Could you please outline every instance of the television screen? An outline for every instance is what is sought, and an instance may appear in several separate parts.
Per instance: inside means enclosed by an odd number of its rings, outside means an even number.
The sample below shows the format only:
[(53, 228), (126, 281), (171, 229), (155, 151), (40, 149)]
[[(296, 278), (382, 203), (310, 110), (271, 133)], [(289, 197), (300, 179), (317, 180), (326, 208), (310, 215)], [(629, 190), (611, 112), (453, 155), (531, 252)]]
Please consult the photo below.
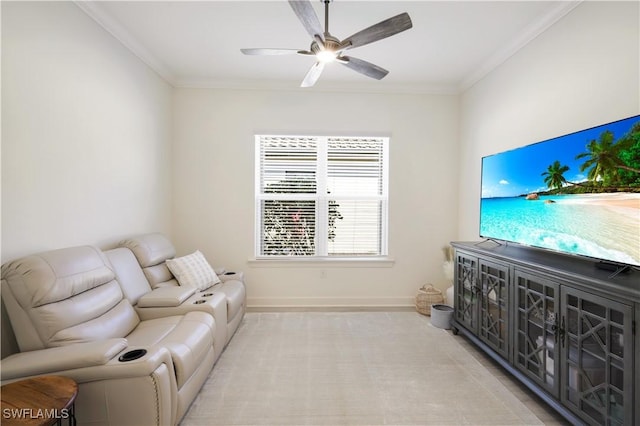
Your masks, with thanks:
[(480, 236), (484, 238), (508, 241), (530, 246), (594, 258), (617, 264), (640, 266), (640, 115), (482, 158)]

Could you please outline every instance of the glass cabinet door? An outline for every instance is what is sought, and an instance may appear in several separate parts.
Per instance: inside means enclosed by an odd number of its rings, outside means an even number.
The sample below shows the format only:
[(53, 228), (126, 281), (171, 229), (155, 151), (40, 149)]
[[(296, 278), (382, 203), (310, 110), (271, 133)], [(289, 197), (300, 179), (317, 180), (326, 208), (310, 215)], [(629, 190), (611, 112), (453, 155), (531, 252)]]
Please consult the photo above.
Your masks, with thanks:
[(567, 288), (563, 290), (563, 306), (561, 327), (566, 334), (561, 356), (564, 362), (562, 401), (589, 423), (601, 425), (621, 425), (632, 424), (633, 409), (632, 308), (627, 305), (579, 291), (571, 288)]
[(531, 379), (554, 396), (559, 396), (559, 380), (557, 380), (559, 367), (558, 323), (559, 319), (559, 287), (557, 283), (527, 272), (516, 269), (514, 273), (515, 281), (515, 311), (514, 364)]
[(474, 332), (477, 330), (477, 295), (479, 291), (476, 280), (477, 262), (477, 258), (467, 255), (463, 253), (457, 252), (456, 257), (455, 282), (455, 317), (458, 322)]
[(509, 285), (509, 269), (507, 265), (487, 261), (483, 259), (479, 259), (479, 282), (481, 291), (479, 294), (479, 313), (480, 319), (478, 332), (481, 339), (502, 356), (507, 359), (509, 358), (509, 343), (508, 339), (509, 333), (508, 327)]

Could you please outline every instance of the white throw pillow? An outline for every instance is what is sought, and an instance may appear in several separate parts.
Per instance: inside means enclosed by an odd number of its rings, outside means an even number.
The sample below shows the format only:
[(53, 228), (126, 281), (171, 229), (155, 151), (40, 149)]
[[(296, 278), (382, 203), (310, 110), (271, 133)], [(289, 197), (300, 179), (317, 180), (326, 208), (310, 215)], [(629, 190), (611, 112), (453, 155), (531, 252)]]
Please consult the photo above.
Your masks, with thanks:
[(203, 290), (221, 281), (200, 251), (199, 250), (191, 254), (179, 258), (169, 259), (165, 261), (168, 268), (176, 278), (179, 284), (183, 286), (195, 287), (199, 290)]

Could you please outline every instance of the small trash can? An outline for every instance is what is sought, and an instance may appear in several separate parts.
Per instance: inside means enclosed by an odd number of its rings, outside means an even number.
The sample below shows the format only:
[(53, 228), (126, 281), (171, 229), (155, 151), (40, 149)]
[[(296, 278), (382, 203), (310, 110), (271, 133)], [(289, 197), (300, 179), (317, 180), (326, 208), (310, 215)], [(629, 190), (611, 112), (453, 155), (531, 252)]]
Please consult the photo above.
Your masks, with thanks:
[(454, 308), (450, 306), (442, 304), (435, 304), (431, 306), (431, 324), (438, 328), (447, 329), (451, 328), (450, 322), (454, 312)]

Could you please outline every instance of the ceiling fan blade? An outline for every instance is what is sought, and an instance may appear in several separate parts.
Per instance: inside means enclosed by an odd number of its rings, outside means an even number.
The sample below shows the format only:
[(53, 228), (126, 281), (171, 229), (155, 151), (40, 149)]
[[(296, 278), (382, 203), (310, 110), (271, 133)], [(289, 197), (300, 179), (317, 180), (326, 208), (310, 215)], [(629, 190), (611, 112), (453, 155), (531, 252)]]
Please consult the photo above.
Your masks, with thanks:
[(316, 39), (319, 37), (322, 42), (322, 46), (324, 42), (324, 33), (319, 20), (309, 0), (289, 0), (289, 4), (297, 16), (312, 39)]
[(313, 53), (303, 50), (291, 49), (269, 48), (243, 48), (245, 49), (240, 49), (243, 54), (248, 55), (288, 55), (293, 54), (310, 55)]
[(320, 62), (316, 62), (311, 68), (306, 75), (304, 79), (301, 84), (301, 87), (310, 87), (314, 85), (320, 76), (324, 68), (324, 63)]
[(344, 59), (347, 61), (340, 61), (342, 64), (351, 69), (362, 74), (375, 79), (380, 80), (386, 76), (389, 71), (376, 65), (360, 59), (352, 57), (346, 56), (342, 56), (338, 59)]
[(411, 28), (412, 24), (410, 17), (407, 13), (403, 13), (378, 23), (350, 36), (340, 44), (346, 48), (353, 48), (365, 45), (391, 36)]

